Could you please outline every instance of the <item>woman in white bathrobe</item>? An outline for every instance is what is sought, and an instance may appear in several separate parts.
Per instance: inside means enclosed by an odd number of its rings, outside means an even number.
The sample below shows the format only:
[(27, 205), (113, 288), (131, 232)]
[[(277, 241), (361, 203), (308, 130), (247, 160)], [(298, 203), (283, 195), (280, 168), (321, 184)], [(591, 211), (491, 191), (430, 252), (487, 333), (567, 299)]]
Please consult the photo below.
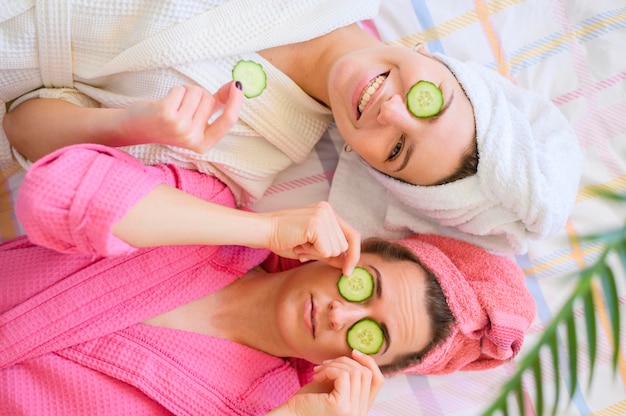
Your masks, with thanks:
[[(218, 176), (233, 189), (241, 206), (258, 200), (278, 172), (303, 159), (333, 119), (352, 152), (342, 154), (330, 195), (331, 204), (364, 234), (398, 238), (419, 231), (453, 236), (498, 251), (525, 252), (529, 239), (546, 237), (562, 228), (573, 206), (581, 169), (581, 158), (576, 139), (562, 114), (548, 101), (512, 85), (494, 72), (425, 50), (387, 46), (361, 30), (355, 22), (375, 16), (379, 1), (255, 2), (161, 2), (156, 6), (140, 0), (94, 6), (78, 1), (14, 2), (0, 17), (0, 33), (7, 58), (0, 63), (0, 98), (17, 109), (3, 123), (20, 160), (35, 159), (64, 144), (86, 141), (122, 146), (147, 164), (172, 163)], [(155, 137), (150, 117), (119, 134), (129, 113), (96, 110), (92, 107), (123, 108), (142, 98), (161, 99), (179, 85), (197, 85), (214, 94), (230, 80), (232, 67), (240, 59), (252, 59), (263, 64), (268, 76), (268, 87), (259, 98), (246, 101), (233, 128), (224, 136), (224, 123), (214, 119), (200, 141), (188, 142), (188, 135)], [(429, 80), (441, 89), (445, 105), (436, 117), (417, 118), (408, 111), (405, 96), (410, 87), (420, 80)], [(227, 119), (239, 111), (237, 93), (224, 92)], [(57, 101), (26, 99), (31, 98), (63, 98), (80, 106)], [(174, 98), (185, 94), (176, 89)]]

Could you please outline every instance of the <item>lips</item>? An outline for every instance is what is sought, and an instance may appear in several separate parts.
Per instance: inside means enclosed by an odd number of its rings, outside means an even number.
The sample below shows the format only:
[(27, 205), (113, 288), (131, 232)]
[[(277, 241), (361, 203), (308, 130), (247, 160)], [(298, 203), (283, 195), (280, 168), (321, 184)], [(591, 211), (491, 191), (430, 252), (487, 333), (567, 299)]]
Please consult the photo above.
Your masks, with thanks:
[(357, 109), (359, 117), (363, 112), (369, 103), (371, 99), (387, 77), (389, 73), (383, 73), (370, 80), (361, 93), (360, 97), (358, 101)]
[(304, 311), (304, 321), (305, 325), (312, 335), (315, 340), (316, 328), (315, 305), (313, 301), (312, 294), (310, 298), (306, 301)]

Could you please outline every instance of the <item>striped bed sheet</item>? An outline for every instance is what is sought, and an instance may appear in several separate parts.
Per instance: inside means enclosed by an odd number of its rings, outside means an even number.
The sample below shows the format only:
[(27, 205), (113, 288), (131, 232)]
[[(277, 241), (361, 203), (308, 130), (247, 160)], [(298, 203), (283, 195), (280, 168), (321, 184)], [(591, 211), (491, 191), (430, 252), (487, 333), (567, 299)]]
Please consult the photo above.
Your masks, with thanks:
[[(626, 4), (622, 0), (384, 0), (379, 17), (362, 25), (389, 43), (411, 47), (418, 42), (426, 43), (430, 51), (442, 52), (460, 59), (477, 61), (499, 72), (519, 85), (536, 91), (552, 99), (572, 123), (585, 156), (585, 165), (576, 204), (568, 223), (558, 235), (532, 244), (528, 253), (515, 259), (525, 271), (528, 286), (537, 302), (538, 314), (517, 361), (489, 371), (461, 373), (444, 376), (395, 376), (387, 381), (371, 410), (370, 415), (478, 415), (489, 406), (516, 368), (516, 364), (535, 343), (576, 283), (569, 275), (597, 261), (602, 248), (598, 243), (578, 242), (577, 237), (622, 226), (626, 220), (625, 206), (599, 198), (595, 187), (626, 193)], [(598, 349), (593, 384), (587, 383), (591, 365), (585, 360), (587, 345), (581, 341), (577, 384), (572, 400), (567, 400), (569, 381), (566, 364), (556, 375), (549, 360), (544, 361), (543, 373), (546, 386), (553, 386), (556, 378), (560, 379), (558, 415), (626, 415), (626, 359), (620, 354), (615, 374), (611, 365), (608, 310), (601, 301), (597, 307)], [(331, 126), (306, 161), (281, 173), (267, 193), (253, 208), (262, 211), (319, 200), (327, 197), (338, 155), (344, 145), (335, 125)], [(13, 211), (13, 202), (24, 174), (18, 165), (0, 166), (0, 241), (23, 233)], [(528, 374), (524, 379), (523, 393), (527, 414), (536, 415), (534, 379)], [(626, 272), (616, 274), (620, 312), (626, 318)], [(581, 306), (575, 308), (575, 323), (581, 335), (586, 330)], [(547, 410), (554, 404), (556, 393), (549, 387), (543, 393)], [(626, 334), (622, 325), (622, 352), (626, 351)], [(598, 300), (601, 288), (594, 288), (594, 294)], [(561, 346), (567, 336), (562, 332)]]

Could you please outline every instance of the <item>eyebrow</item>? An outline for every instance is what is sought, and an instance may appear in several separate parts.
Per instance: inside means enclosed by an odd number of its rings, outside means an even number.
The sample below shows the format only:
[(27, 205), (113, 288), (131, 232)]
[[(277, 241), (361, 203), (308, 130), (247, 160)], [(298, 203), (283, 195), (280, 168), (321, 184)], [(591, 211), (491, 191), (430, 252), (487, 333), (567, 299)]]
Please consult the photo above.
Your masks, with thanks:
[[(380, 271), (371, 265), (369, 266), (375, 271), (376, 279), (376, 298), (379, 299), (382, 297), (382, 281)], [(380, 326), (383, 333), (383, 337), (385, 341), (385, 346), (383, 351), (381, 355), (385, 354), (389, 348), (391, 343), (389, 334), (387, 326), (383, 323), (379, 323), (379, 327)]]
[[(454, 90), (453, 88), (449, 98), (445, 100), (444, 104), (439, 113), (427, 119), (429, 123), (433, 123), (437, 121), (441, 117), (445, 114), (446, 111), (450, 106), (454, 99)], [(414, 146), (410, 146), (406, 151), (401, 165), (396, 169), (392, 172), (399, 172), (406, 168), (409, 162), (414, 150)]]

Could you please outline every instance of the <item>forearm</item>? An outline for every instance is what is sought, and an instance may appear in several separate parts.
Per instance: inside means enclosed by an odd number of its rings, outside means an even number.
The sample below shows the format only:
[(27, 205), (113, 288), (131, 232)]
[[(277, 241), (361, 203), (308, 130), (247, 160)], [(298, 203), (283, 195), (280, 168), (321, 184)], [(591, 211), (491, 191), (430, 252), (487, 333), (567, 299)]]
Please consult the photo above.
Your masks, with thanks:
[[(162, 184), (181, 187), (185, 191), (221, 205), (235, 207), (233, 195), (223, 183), (207, 175), (166, 165), (154, 167), (143, 165), (140, 161), (126, 153), (112, 148), (93, 145), (81, 145), (63, 148), (47, 156), (36, 163), (27, 172), (16, 201), (16, 213), (31, 241), (58, 251), (74, 253), (87, 253), (107, 256), (127, 253), (134, 250), (133, 245), (113, 235), (111, 230), (136, 204)], [(154, 205), (152, 198), (149, 204), (142, 204), (156, 212), (168, 212), (169, 201), (160, 201)], [(151, 224), (156, 229), (163, 221)], [(188, 231), (181, 228), (180, 232)]]
[(221, 181), (209, 175), (165, 165), (154, 167), (146, 166), (131, 156), (118, 150), (90, 145), (83, 145), (61, 149), (38, 162), (28, 171), (16, 204), (16, 211), (29, 237), (33, 242), (61, 251), (110, 255), (123, 254), (139, 247), (198, 244), (213, 245), (241, 245), (256, 248), (267, 247), (272, 228), (269, 216), (236, 209), (233, 195)]
[(86, 253), (104, 256), (127, 254), (139, 247), (166, 245), (238, 245), (256, 248), (267, 248), (286, 258), (326, 259), (349, 273), (359, 260), (360, 234), (337, 216), (327, 202), (321, 202), (301, 207), (265, 213), (255, 213), (238, 210), (232, 193), (226, 185), (215, 177), (169, 165), (146, 166), (129, 154), (113, 148), (95, 145), (80, 145), (61, 149), (37, 161), (27, 173), (16, 202), (16, 212), (31, 242), (59, 251), (71, 253)]
[(113, 235), (135, 247), (146, 247), (164, 245), (182, 245), (193, 244), (216, 245), (240, 245), (255, 248), (265, 248), (271, 232), (271, 228), (263, 215), (244, 211), (210, 202), (194, 196), (168, 185), (160, 184), (141, 199), (113, 226)]
[(55, 150), (65, 146), (81, 143), (97, 143), (115, 147), (131, 144), (118, 130), (117, 120), (122, 110), (118, 109), (82, 107), (60, 99), (39, 98), (26, 101), (4, 116), (3, 126), (9, 140), (14, 147), (29, 160), (34, 161)]

